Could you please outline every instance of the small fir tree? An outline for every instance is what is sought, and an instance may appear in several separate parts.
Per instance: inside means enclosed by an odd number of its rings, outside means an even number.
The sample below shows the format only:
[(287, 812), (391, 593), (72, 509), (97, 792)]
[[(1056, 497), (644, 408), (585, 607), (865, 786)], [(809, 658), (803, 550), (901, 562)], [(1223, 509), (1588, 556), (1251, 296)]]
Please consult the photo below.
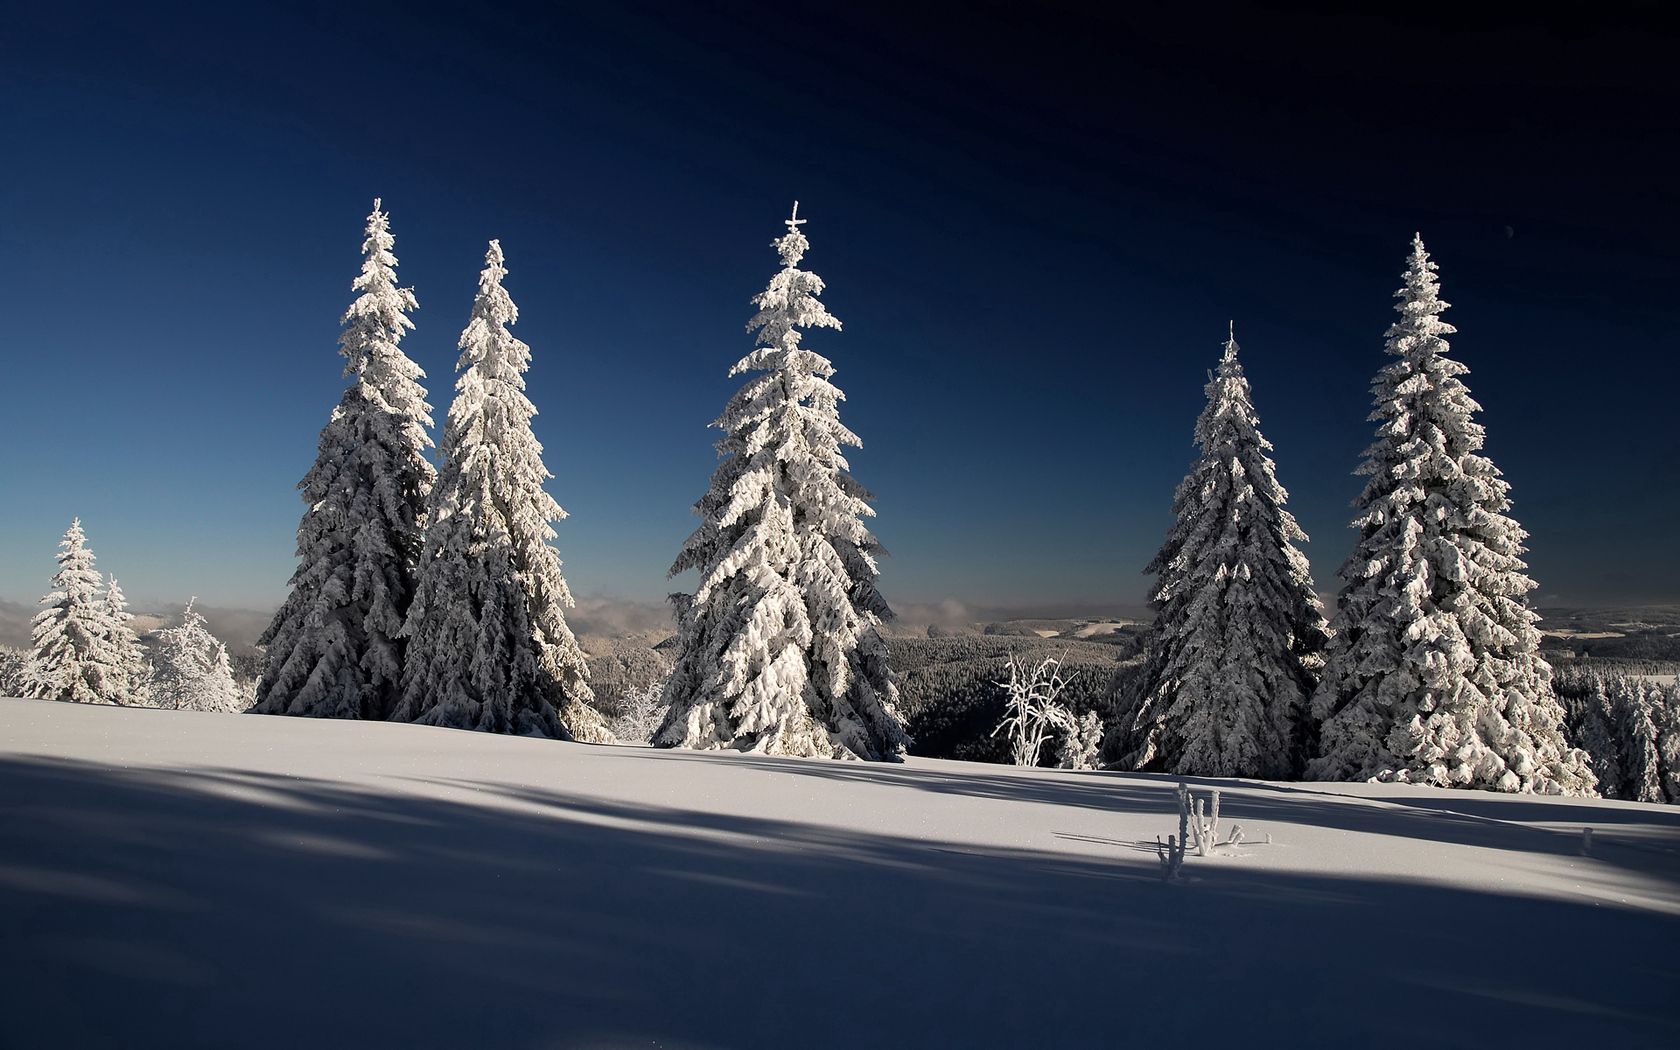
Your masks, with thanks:
[(1479, 408), (1460, 378), (1468, 369), (1450, 356), (1438, 280), (1421, 238), (1415, 238), (1396, 308), (1401, 317), (1387, 332), (1387, 351), (1394, 358), (1373, 383), (1377, 437), (1359, 471), (1370, 479), (1357, 503), (1359, 540), (1344, 568), (1325, 675), (1313, 703), (1321, 728), (1320, 752), (1308, 775), (1325, 780), (1365, 779), (1391, 771), (1418, 783), (1511, 791), (1592, 793), (1594, 780), (1584, 754), (1566, 744), (1549, 666), (1539, 654), (1538, 619), (1525, 598), (1535, 585), (1524, 571), (1525, 532), (1509, 515), (1508, 484), (1481, 450), (1486, 434), (1472, 416)]
[(1615, 722), (1620, 753), (1621, 778), (1612, 797), (1639, 802), (1665, 802), (1657, 723), (1663, 698), (1662, 690), (1637, 677), (1617, 675), (1609, 686), (1609, 699)]
[(100, 594), (101, 577), (94, 567), (95, 557), (88, 547), (79, 518), (73, 521), (59, 544), (58, 569), (52, 579), (52, 590), (40, 600), (46, 607), (33, 618), (31, 633), (32, 645), (24, 680), (24, 692), (29, 697), (85, 703), (126, 704), (133, 700), (122, 655), (113, 643), (116, 632), (105, 598)]
[(116, 702), (137, 706), (151, 705), (150, 688), (152, 669), (147, 660), (145, 650), (132, 626), (133, 617), (127, 610), (126, 598), (116, 578), (109, 576), (105, 594), (105, 608), (108, 625), (110, 647), (113, 654), (116, 671), (115, 685), (127, 699)]
[(29, 665), (29, 651), (8, 646), (0, 646), (0, 697), (27, 697), (26, 677)]
[(1605, 798), (1622, 798), (1626, 781), (1622, 765), (1622, 745), (1619, 737), (1617, 717), (1604, 679), (1596, 673), (1584, 675), (1584, 681), (1577, 678), (1577, 686), (1566, 705), (1566, 722), (1567, 736), (1573, 744), (1588, 754), (1595, 777), (1597, 790)]
[(152, 683), (152, 694), (158, 706), (165, 709), (225, 713), (235, 713), (245, 710), (249, 702), (233, 678), (225, 645), (212, 635), (203, 616), (194, 609), (195, 597), (187, 604), (181, 625), (153, 631), (155, 672)]
[(717, 447), (722, 461), (695, 509), (701, 521), (671, 567), (672, 576), (694, 568), (701, 578), (694, 594), (673, 597), (678, 623), (678, 657), (664, 695), (670, 709), (655, 744), (705, 749), (729, 748), (782, 755), (898, 759), (909, 743), (896, 709), (898, 690), (878, 628), (891, 613), (876, 585), (881, 548), (863, 521), (873, 515), (868, 493), (852, 478), (842, 448), (862, 444), (839, 420), (840, 391), (831, 381), (836, 369), (828, 359), (800, 345), (805, 329), (841, 327), (818, 299), (824, 282), (798, 266), (809, 246), (796, 205), (785, 235), (774, 242), (784, 266), (753, 301), (759, 311), (749, 323), (757, 347), (733, 366), (729, 375), (750, 375), (713, 425), (725, 432)]
[(1662, 702), (1657, 714), (1656, 721), (1659, 734), (1659, 756), (1664, 797), (1668, 804), (1680, 804), (1680, 679), (1662, 692)]
[(1195, 427), (1195, 442), (1201, 453), (1174, 496), (1175, 523), (1148, 570), (1158, 578), (1152, 601), (1156, 614), (1134, 708), (1120, 727), (1125, 751), (1120, 760), (1126, 767), (1191, 775), (1291, 778), (1305, 761), (1309, 701), (1320, 670), (1327, 629), (1305, 555), (1295, 546), (1308, 538), (1285, 507), (1288, 495), (1276, 478), (1270, 443), (1262, 434), (1233, 333), (1206, 388), (1207, 403)]
[(553, 523), (567, 516), (543, 486), (550, 476), (530, 424), (537, 411), (526, 396), (524, 375), (530, 364), (531, 348), (508, 332), (519, 311), (501, 283), (507, 272), (500, 242), (491, 240), (469, 324), (460, 338), (459, 378), (442, 445), (443, 464), (433, 496), (416, 597), (403, 632), (410, 644), (397, 720), (497, 732), (602, 742), (612, 739), (604, 720), (593, 708), (585, 657), (564, 618), (573, 601), (553, 541)]
[(258, 686), (256, 709), (259, 713), (363, 719), (385, 718), (396, 701), (404, 659), (400, 631), (414, 592), (415, 570), (423, 540), (426, 501), (436, 474), (427, 457), (431, 419), (421, 370), (398, 346), (418, 305), (412, 290), (398, 287), (389, 218), (377, 198), (367, 220), (362, 271), (352, 286), (357, 295), (344, 316), (340, 347), (351, 383), (320, 436), (317, 460), (299, 486), (306, 508), (298, 530), (298, 565), (285, 603), (258, 642), (266, 647), (266, 667)]

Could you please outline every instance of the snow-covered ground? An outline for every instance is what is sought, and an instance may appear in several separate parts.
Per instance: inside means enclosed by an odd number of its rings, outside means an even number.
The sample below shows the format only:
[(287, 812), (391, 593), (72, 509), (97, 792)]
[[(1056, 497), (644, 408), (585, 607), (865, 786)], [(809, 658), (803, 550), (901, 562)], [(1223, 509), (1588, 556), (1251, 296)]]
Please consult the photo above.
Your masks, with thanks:
[[(1248, 843), (1213, 858), (1189, 857), (1183, 882), (1163, 883), (1152, 843), (1177, 829), (1171, 779), (1139, 775), (1061, 773), (925, 760), (890, 766), (565, 744), (424, 727), (0, 701), (0, 982), (6, 1001), (0, 1044), (22, 1047), (1111, 1046), (1371, 1047), (1382, 1046), (1680, 1046), (1680, 811), (1627, 803), (1498, 796), (1407, 787), (1220, 783), (1225, 823), (1243, 824)], [(1579, 856), (1582, 826), (1595, 828), (1591, 856)]]
[(1124, 627), (1133, 625), (1135, 621), (1126, 620), (1087, 623), (1073, 632), (1072, 637), (1083, 639), (1103, 637), (1117, 633)]

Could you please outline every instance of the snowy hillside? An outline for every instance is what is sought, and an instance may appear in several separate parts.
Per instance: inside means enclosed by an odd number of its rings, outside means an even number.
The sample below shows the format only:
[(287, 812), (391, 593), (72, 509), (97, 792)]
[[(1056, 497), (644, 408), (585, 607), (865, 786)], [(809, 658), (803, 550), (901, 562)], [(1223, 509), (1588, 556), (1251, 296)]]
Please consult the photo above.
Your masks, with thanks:
[[(1680, 812), (1663, 807), (1399, 787), (1223, 783), (1223, 820), (1244, 826), (1245, 845), (1185, 861), (1186, 880), (1163, 883), (1152, 843), (1177, 829), (1171, 778), (1056, 772), (914, 759), (900, 766), (578, 745), (400, 724), (269, 718), (0, 700), (0, 986), (6, 989), (5, 1045), (72, 1047), (835, 1046), (1224, 1045), (1247, 1047), (1680, 1045)], [(1591, 856), (1579, 856), (1582, 826), (1595, 828)]]

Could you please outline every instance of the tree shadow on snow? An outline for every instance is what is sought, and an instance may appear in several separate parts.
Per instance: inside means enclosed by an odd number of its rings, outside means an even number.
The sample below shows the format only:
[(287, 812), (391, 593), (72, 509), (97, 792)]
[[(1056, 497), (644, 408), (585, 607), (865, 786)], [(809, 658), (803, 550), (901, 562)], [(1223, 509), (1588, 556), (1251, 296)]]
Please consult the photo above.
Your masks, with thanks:
[[(1534, 854), (1579, 856), (1582, 827), (1594, 827), (1593, 860), (1672, 884), (1680, 896), (1680, 807), (1626, 804), (1580, 806), (1561, 799), (1526, 801), (1519, 796), (1490, 796), (1486, 792), (1416, 789), (1424, 794), (1379, 793), (1354, 799), (1310, 782), (1283, 784), (1235, 779), (1184, 777), (1161, 774), (1027, 770), (992, 773), (981, 767), (957, 770), (690, 752), (680, 755), (684, 760), (752, 762), (788, 775), (858, 783), (874, 783), (1009, 802), (1114, 811), (1159, 810), (1163, 815), (1161, 836), (1176, 832), (1176, 787), (1183, 781), (1204, 798), (1208, 789), (1221, 788), (1223, 823), (1243, 822), (1251, 831), (1265, 831), (1264, 825), (1297, 824)], [(1543, 828), (1523, 821), (1563, 825)]]
[[(479, 793), (464, 799), (385, 793), (304, 779), (227, 770), (190, 773), (16, 757), (0, 759), (0, 983), (10, 998), (0, 1042), (18, 1046), (95, 1047), (1001, 1046), (1200, 1042), (1195, 1016), (1239, 1026), (1248, 1047), (1384, 1046), (1428, 1028), (1430, 1046), (1674, 1045), (1680, 1036), (1673, 956), (1680, 918), (1653, 911), (1420, 885), (1193, 865), (1189, 881), (1161, 883), (1154, 859), (967, 847), (794, 823), (457, 781)], [(980, 775), (967, 791), (1101, 806), (1101, 788)], [(775, 763), (764, 770), (831, 776), (827, 763)], [(955, 774), (936, 773), (930, 790), (958, 790)]]

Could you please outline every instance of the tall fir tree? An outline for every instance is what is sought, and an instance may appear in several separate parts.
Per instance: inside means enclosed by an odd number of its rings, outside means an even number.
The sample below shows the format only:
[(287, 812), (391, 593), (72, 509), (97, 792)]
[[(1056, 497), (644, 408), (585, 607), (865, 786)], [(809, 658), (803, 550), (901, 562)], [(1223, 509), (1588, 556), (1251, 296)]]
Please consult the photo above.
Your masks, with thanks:
[(491, 240), (469, 323), (460, 339), (459, 377), (442, 444), (443, 465), (431, 501), (431, 522), (421, 560), (418, 589), (404, 632), (410, 643), (398, 720), (486, 731), (593, 741), (611, 740), (603, 718), (594, 710), (585, 657), (564, 618), (573, 601), (555, 548), (553, 523), (567, 516), (543, 486), (550, 477), (530, 423), (537, 411), (526, 395), (524, 375), (531, 361), (530, 347), (509, 332), (519, 313), (502, 282), (507, 272), (500, 242)]
[(127, 610), (126, 598), (116, 578), (108, 577), (105, 592), (105, 608), (109, 645), (112, 653), (116, 687), (127, 699), (121, 702), (133, 706), (151, 706), (150, 691), (152, 671), (143, 646), (132, 625), (133, 617)]
[(783, 267), (753, 301), (758, 311), (748, 325), (756, 345), (728, 374), (750, 376), (712, 425), (725, 431), (716, 448), (722, 460), (695, 509), (701, 520), (669, 572), (699, 571), (695, 594), (674, 596), (678, 625), (678, 657), (664, 696), (670, 711), (653, 741), (660, 746), (754, 751), (782, 755), (898, 760), (909, 744), (897, 708), (898, 688), (879, 629), (891, 612), (876, 586), (882, 549), (864, 522), (874, 515), (869, 494), (852, 476), (842, 448), (862, 443), (838, 418), (844, 395), (832, 381), (836, 369), (827, 358), (801, 346), (804, 330), (842, 327), (818, 299), (825, 283), (799, 266), (809, 247), (795, 204), (785, 235), (773, 242)]
[(101, 576), (94, 567), (95, 556), (87, 546), (86, 536), (79, 519), (74, 519), (59, 544), (58, 568), (52, 579), (52, 590), (39, 601), (46, 607), (33, 618), (31, 633), (32, 645), (25, 672), (24, 687), (26, 696), (83, 703), (128, 704), (134, 701), (121, 655), (114, 643), (115, 633), (105, 597), (100, 593)]
[(357, 295), (344, 316), (340, 347), (351, 383), (320, 436), (316, 462), (299, 486), (306, 508), (298, 530), (298, 564), (287, 600), (259, 641), (268, 651), (254, 709), (259, 713), (361, 719), (384, 719), (396, 703), (404, 660), (401, 631), (414, 592), (416, 566), (423, 541), (426, 502), (436, 475), (427, 457), (431, 419), (421, 369), (400, 350), (400, 340), (413, 325), (407, 314), (418, 307), (412, 290), (398, 286), (389, 219), (377, 198), (366, 225), (362, 271), (352, 286)]
[(154, 631), (156, 662), (153, 693), (158, 706), (166, 709), (224, 713), (235, 713), (245, 710), (249, 701), (233, 678), (225, 645), (213, 636), (204, 617), (194, 609), (195, 597), (187, 605), (180, 625)]
[(1193, 432), (1199, 455), (1174, 497), (1175, 522), (1147, 571), (1158, 577), (1152, 603), (1157, 615), (1148, 641), (1148, 659), (1131, 712), (1117, 727), (1115, 751), (1125, 767), (1190, 775), (1289, 778), (1298, 774), (1307, 754), (1309, 702), (1321, 668), (1327, 628), (1306, 558), (1296, 545), (1308, 538), (1285, 508), (1288, 494), (1276, 479), (1271, 444), (1262, 434), (1233, 333), (1206, 387), (1207, 402)]
[(1479, 408), (1460, 378), (1469, 369), (1446, 354), (1453, 327), (1443, 320), (1436, 269), (1419, 236), (1414, 241), (1396, 308), (1401, 318), (1387, 330), (1387, 352), (1395, 358), (1373, 382), (1377, 437), (1359, 471), (1370, 479), (1356, 504), (1357, 547), (1344, 566), (1325, 675), (1313, 703), (1321, 728), (1320, 752), (1308, 775), (1325, 780), (1366, 779), (1389, 771), (1418, 783), (1507, 791), (1592, 793), (1594, 779), (1583, 753), (1569, 746), (1562, 733), (1563, 711), (1552, 690), (1551, 669), (1538, 652), (1539, 633), (1526, 596), (1535, 586), (1522, 562), (1526, 533), (1509, 515), (1508, 484), (1484, 454), (1485, 429), (1472, 418)]

